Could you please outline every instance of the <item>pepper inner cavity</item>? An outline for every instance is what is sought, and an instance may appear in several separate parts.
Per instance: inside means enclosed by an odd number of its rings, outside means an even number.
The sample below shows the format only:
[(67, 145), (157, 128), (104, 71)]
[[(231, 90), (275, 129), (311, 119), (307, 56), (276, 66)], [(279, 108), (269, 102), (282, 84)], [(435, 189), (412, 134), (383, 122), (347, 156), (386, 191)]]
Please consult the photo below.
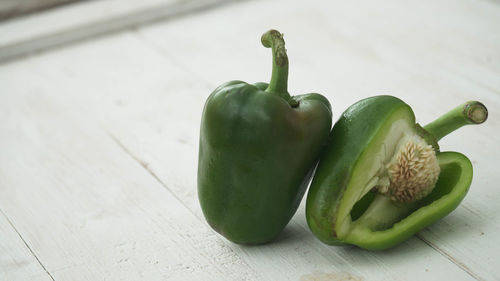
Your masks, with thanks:
[(368, 184), (372, 192), (365, 195), (359, 200), (353, 208), (351, 215), (356, 224), (371, 228), (373, 231), (382, 230), (392, 227), (392, 225), (405, 217), (417, 205), (414, 203), (431, 193), (439, 177), (440, 169), (436, 155), (432, 146), (427, 144), (423, 138), (415, 134), (404, 134), (398, 142), (392, 156), (388, 162), (384, 163), (380, 171)]

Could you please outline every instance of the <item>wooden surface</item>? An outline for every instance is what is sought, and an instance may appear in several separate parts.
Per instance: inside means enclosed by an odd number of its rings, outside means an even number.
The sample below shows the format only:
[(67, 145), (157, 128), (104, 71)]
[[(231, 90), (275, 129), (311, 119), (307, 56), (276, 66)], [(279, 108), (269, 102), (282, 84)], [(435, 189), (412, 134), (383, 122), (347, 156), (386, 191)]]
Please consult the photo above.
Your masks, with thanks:
[[(500, 238), (500, 200), (498, 164), (500, 86), (500, 5), (493, 1), (399, 1), (355, 2), (289, 1), (279, 0), (242, 2), (90, 40), (0, 65), (0, 280), (368, 280), (500, 280)], [(484, 125), (466, 127), (440, 141), (442, 150), (461, 151), (473, 161), (474, 178), (469, 194), (454, 212), (396, 248), (379, 253), (348, 247), (334, 247), (321, 244), (308, 230), (302, 205), (275, 243), (251, 247), (232, 244), (211, 230), (204, 220), (197, 200), (196, 179), (199, 123), (204, 100), (217, 85), (229, 80), (268, 81), (270, 74), (270, 51), (260, 45), (260, 34), (272, 27), (284, 32), (290, 59), (289, 88), (292, 94), (321, 92), (331, 100), (335, 120), (345, 108), (359, 99), (377, 94), (395, 94), (412, 106), (419, 122), (424, 124), (464, 101), (478, 99), (490, 108), (489, 120)]]

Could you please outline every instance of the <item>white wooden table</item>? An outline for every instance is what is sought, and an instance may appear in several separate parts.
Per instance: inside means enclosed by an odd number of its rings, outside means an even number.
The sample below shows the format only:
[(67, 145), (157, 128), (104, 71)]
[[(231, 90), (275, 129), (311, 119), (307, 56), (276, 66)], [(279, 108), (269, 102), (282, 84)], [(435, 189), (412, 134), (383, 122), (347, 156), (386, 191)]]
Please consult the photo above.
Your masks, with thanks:
[[(500, 117), (500, 2), (484, 0), (402, 1), (278, 1), (237, 2), (146, 25), (52, 49), (29, 57), (14, 57), (0, 65), (0, 280), (309, 280), (500, 280), (500, 175), (499, 171)], [(490, 109), (489, 119), (484, 125), (465, 127), (442, 140), (441, 150), (461, 151), (473, 161), (474, 178), (469, 194), (454, 212), (396, 248), (381, 252), (371, 252), (352, 247), (333, 247), (322, 244), (310, 233), (305, 220), (303, 204), (277, 241), (267, 245), (250, 247), (232, 244), (211, 230), (203, 218), (197, 199), (196, 184), (199, 121), (205, 98), (217, 85), (229, 80), (266, 81), (270, 78), (271, 53), (260, 45), (260, 35), (271, 27), (284, 32), (290, 59), (289, 89), (293, 95), (313, 91), (326, 95), (331, 100), (335, 120), (345, 108), (361, 98), (384, 93), (400, 97), (413, 107), (419, 122), (424, 124), (464, 101), (478, 99)]]

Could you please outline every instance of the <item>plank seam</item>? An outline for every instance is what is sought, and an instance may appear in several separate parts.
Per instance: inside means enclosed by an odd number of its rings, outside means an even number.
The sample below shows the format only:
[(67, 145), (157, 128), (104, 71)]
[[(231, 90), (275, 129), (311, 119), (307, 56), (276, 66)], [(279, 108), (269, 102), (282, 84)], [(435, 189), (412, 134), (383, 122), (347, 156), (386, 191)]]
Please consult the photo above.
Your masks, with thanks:
[(187, 206), (184, 203), (163, 181), (149, 168), (148, 164), (136, 156), (112, 134), (110, 132), (106, 131), (106, 132), (111, 139), (127, 154), (135, 161), (139, 163), (157, 182), (169, 192), (191, 213), (196, 217), (199, 219), (199, 217)]
[(479, 276), (470, 270), (466, 265), (455, 258), (442, 249), (440, 248), (435, 244), (426, 239), (421, 235), (420, 234), (416, 234), (417, 239), (418, 238), (430, 247), (449, 260), (475, 279), (479, 281), (483, 281), (485, 279), (483, 279)]
[(55, 281), (54, 277), (51, 274), (47, 269), (45, 266), (31, 248), (26, 241), (22, 236), (18, 230), (0, 207), (0, 212), (5, 218), (9, 224), (14, 230), (22, 241), (29, 251), (34, 257), (42, 268), (47, 274), (51, 279), (51, 280)]

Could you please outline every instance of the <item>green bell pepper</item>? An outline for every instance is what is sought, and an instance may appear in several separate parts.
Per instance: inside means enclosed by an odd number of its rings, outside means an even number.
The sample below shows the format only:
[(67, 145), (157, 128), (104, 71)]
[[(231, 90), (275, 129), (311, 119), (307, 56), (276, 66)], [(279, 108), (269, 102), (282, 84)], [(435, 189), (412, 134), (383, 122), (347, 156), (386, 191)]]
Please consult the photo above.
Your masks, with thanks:
[(399, 99), (391, 96), (376, 96), (359, 101), (347, 109), (333, 127), (327, 147), (320, 160), (307, 197), (306, 208), (306, 216), (308, 224), (315, 236), (325, 243), (334, 245), (351, 244), (364, 248), (376, 250), (389, 248), (407, 239), (420, 230), (445, 216), (457, 207), (467, 193), (472, 180), (472, 166), (468, 157), (456, 152), (440, 152), (436, 142), (449, 133), (466, 124), (479, 124), (487, 120), (487, 110), (480, 102), (468, 102), (454, 109), (423, 128), (416, 124), (414, 113), (408, 105)]
[(304, 194), (319, 156), (320, 151), (326, 144), (332, 123), (332, 114), (328, 99), (316, 93), (292, 96), (287, 91), (288, 60), (282, 34), (275, 30), (270, 30), (261, 37), (263, 46), (272, 48), (273, 59), (272, 76), (270, 84), (262, 83), (250, 84), (240, 81), (227, 82), (213, 91), (206, 101), (201, 120), (198, 173), (198, 194), (201, 207), (205, 217), (211, 227), (229, 240), (237, 243), (258, 244), (267, 242), (275, 238), (286, 225), (294, 214)]

